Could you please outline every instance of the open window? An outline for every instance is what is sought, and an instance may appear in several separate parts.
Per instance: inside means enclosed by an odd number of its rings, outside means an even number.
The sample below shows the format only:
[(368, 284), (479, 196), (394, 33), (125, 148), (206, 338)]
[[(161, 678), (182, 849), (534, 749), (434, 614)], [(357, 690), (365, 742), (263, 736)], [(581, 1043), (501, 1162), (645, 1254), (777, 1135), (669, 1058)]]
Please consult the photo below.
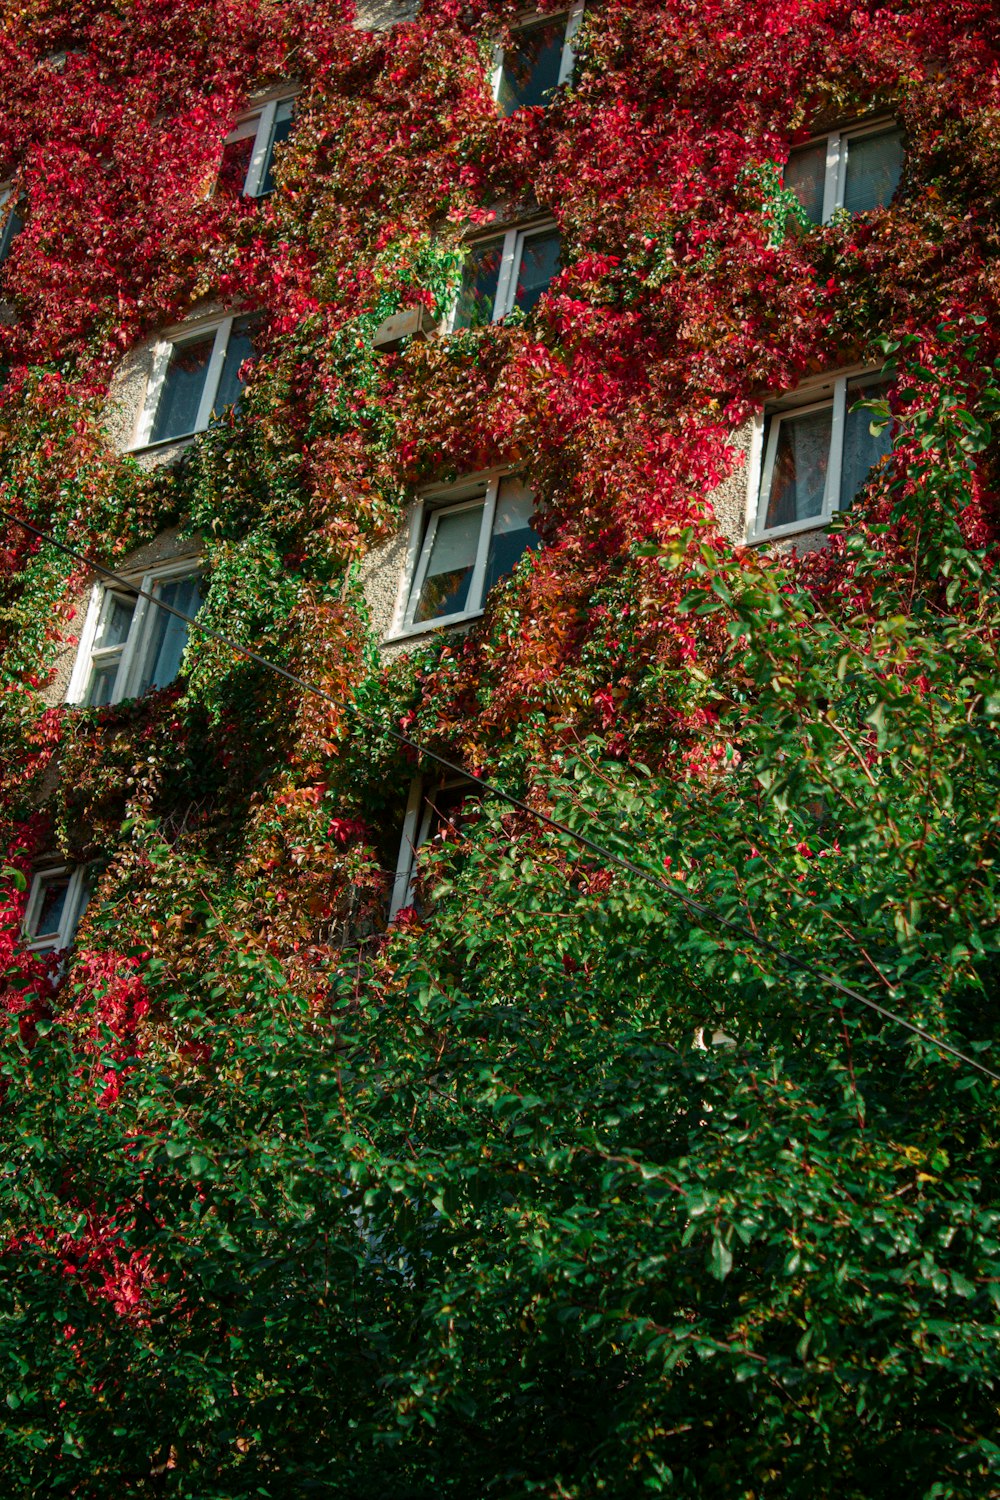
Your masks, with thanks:
[(136, 449), (188, 438), (206, 429), (214, 416), (239, 404), (243, 386), (240, 370), (253, 354), (253, 336), (256, 320), (250, 316), (228, 316), (203, 322), (163, 338), (155, 348), (145, 401), (132, 447)]
[(882, 119), (831, 132), (792, 152), (782, 175), (785, 186), (794, 192), (808, 217), (815, 224), (827, 223), (839, 207), (856, 214), (890, 203), (901, 177), (904, 155), (902, 131), (891, 119)]
[(274, 151), (290, 136), (294, 115), (294, 96), (286, 95), (265, 102), (242, 116), (225, 142), (219, 177), (219, 190), (234, 196), (262, 198), (274, 191)]
[(525, 551), (537, 548), (541, 542), (530, 521), (536, 506), (531, 492), (516, 475), (496, 475), (424, 494), (414, 516), (403, 607), (394, 636), (403, 636), (468, 620), (480, 614), (491, 587), (513, 569)]
[(111, 583), (97, 583), (92, 594), (66, 701), (92, 707), (111, 704), (167, 686), (177, 677), (188, 638), (189, 622), (196, 614), (202, 598), (202, 582), (198, 562), (189, 558), (127, 579), (143, 590), (144, 598)]
[(573, 41), (584, 12), (583, 0), (577, 0), (565, 10), (527, 17), (514, 31), (511, 48), (497, 49), (494, 60), (493, 92), (502, 114), (508, 117), (520, 108), (548, 106), (556, 88), (570, 80), (573, 68)]
[(54, 865), (37, 870), (31, 882), (22, 929), (25, 942), (30, 951), (42, 954), (57, 952), (71, 947), (79, 924), (85, 912), (93, 889), (95, 874), (95, 866)]
[(502, 234), (470, 241), (462, 283), (449, 324), (449, 330), (481, 327), (503, 319), (516, 309), (526, 314), (530, 312), (561, 268), (561, 245), (558, 231), (552, 221), (542, 221), (512, 227)]
[(755, 428), (749, 474), (750, 541), (770, 539), (825, 526), (837, 510), (848, 509), (874, 466), (892, 450), (891, 424), (873, 432), (875, 418), (864, 403), (885, 399), (889, 382), (878, 371), (832, 376), (805, 384), (796, 391), (767, 405)]
[(418, 853), (426, 846), (457, 835), (463, 821), (479, 798), (480, 793), (476, 782), (464, 777), (448, 777), (433, 779), (418, 775), (412, 783), (407, 803), (400, 848), (389, 908), (389, 920), (393, 921), (403, 908), (418, 905), (416, 889)]

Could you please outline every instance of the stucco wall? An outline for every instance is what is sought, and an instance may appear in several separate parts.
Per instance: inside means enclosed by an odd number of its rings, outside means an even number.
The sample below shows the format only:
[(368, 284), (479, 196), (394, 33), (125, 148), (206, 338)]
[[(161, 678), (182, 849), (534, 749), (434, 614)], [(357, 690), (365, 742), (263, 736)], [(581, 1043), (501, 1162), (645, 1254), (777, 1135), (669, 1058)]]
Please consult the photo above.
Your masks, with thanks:
[(360, 29), (385, 29), (397, 23), (415, 19), (419, 9), (419, 0), (358, 0), (355, 25)]

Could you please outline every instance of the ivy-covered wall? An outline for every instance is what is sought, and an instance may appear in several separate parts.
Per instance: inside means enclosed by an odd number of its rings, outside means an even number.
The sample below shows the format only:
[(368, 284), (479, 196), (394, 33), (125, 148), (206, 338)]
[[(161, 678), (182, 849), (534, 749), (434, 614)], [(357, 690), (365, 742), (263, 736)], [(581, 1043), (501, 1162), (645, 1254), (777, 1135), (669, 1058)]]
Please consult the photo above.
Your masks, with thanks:
[[(1000, 21), (987, 0), (594, 0), (586, 6), (572, 78), (546, 106), (501, 114), (490, 90), (494, 50), (515, 45), (518, 0), (385, 0), (355, 13), (350, 0), (33, 0), (0, 6), (0, 173), (24, 222), (0, 270), (0, 476), (2, 1015), (4, 1477), (10, 1495), (402, 1495), (976, 1497), (998, 1494), (996, 1084), (827, 989), (820, 971), (984, 1062), (996, 1064), (997, 486)], [(836, 521), (761, 549), (746, 545), (749, 431), (765, 404), (818, 375), (888, 362), (893, 451)], [(200, 622), (322, 689), (320, 697), (194, 630), (178, 677), (160, 690), (95, 709), (64, 701), (93, 574), (16, 524), (20, 517), (86, 556), (129, 571), (197, 549), (205, 565)], [(384, 649), (420, 491), (486, 471), (518, 473), (535, 493), (541, 545), (490, 591), (482, 618)], [(260, 315), (241, 402), (188, 444), (130, 453), (157, 339), (207, 308)], [(542, 208), (559, 225), (562, 269), (532, 312), (379, 352), (373, 337), (387, 316), (415, 305), (446, 318), (476, 233)], [(387, 924), (406, 801), (421, 760), (397, 735), (416, 740), (642, 866), (644, 882), (490, 798), (429, 852), (413, 904)], [(781, 179), (790, 151), (820, 132), (885, 115), (904, 131), (903, 177), (890, 204), (813, 226)], [(299, 92), (270, 197), (247, 198), (219, 178), (226, 138), (255, 96), (286, 82)], [(94, 869), (94, 895), (62, 966), (28, 949), (21, 928), (41, 858)]]

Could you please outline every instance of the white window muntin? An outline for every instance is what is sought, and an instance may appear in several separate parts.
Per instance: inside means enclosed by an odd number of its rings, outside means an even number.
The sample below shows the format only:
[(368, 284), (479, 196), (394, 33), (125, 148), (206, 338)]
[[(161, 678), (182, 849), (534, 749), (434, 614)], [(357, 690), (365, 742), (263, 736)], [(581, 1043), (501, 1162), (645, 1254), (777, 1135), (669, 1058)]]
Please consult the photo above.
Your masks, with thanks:
[[(119, 646), (103, 650), (95, 645), (100, 619), (108, 596), (117, 592), (126, 597), (128, 590), (116, 590), (114, 585), (98, 582), (93, 587), (66, 699), (69, 704), (84, 704), (94, 668), (104, 659), (110, 660), (117, 655), (117, 671), (108, 704), (114, 704), (134, 694), (134, 688), (146, 664), (145, 654), (151, 646), (159, 607), (151, 598), (137, 597), (125, 641)], [(122, 579), (154, 597), (162, 584), (201, 576), (202, 567), (198, 558), (188, 558), (137, 574), (123, 574)]]
[(248, 197), (260, 197), (271, 161), (277, 125), (292, 118), (295, 94), (285, 92), (260, 104), (240, 117), (225, 143), (229, 146), (252, 137), (254, 144), (243, 187), (243, 194)]
[[(751, 543), (824, 528), (839, 508), (848, 385), (859, 378), (879, 375), (878, 367), (853, 367), (836, 377), (809, 383), (758, 413), (752, 429), (748, 468), (748, 514), (752, 519), (747, 538)], [(826, 409), (831, 411), (830, 447), (821, 512), (814, 516), (797, 519), (779, 526), (766, 527), (765, 522), (782, 421)]]
[[(558, 87), (571, 80), (574, 64), (574, 40), (580, 26), (585, 10), (585, 0), (574, 0), (563, 13), (566, 17), (562, 54), (557, 82)], [(493, 49), (491, 88), (494, 100), (500, 99), (505, 53), (503, 47), (498, 44)], [(519, 19), (515, 31), (529, 29), (533, 25), (543, 25), (557, 18), (561, 11), (540, 13), (534, 10), (527, 10)]]
[(883, 133), (894, 128), (897, 122), (889, 115), (856, 126), (819, 135), (792, 152), (807, 151), (826, 142), (826, 153), (821, 224), (829, 223), (838, 207), (843, 207), (845, 194), (848, 157), (851, 144), (863, 138)]
[(224, 369), (227, 349), (237, 313), (223, 317), (194, 321), (182, 329), (164, 336), (155, 346), (145, 398), (134, 439), (129, 451), (136, 451), (150, 446), (158, 405), (164, 390), (170, 362), (174, 352), (202, 339), (214, 329), (215, 336), (194, 426), (191, 431), (160, 440), (166, 445), (185, 441), (208, 427)]
[[(90, 867), (83, 865), (74, 868), (66, 865), (56, 865), (37, 870), (32, 879), (22, 927), (26, 947), (32, 952), (41, 953), (65, 949), (70, 946), (85, 910), (90, 893), (89, 883)], [(37, 928), (48, 888), (57, 881), (69, 881), (58, 928), (48, 933), (38, 933)]]
[[(527, 225), (513, 226), (502, 235), (488, 235), (468, 242), (468, 249), (474, 253), (477, 248), (502, 241), (501, 259), (491, 321), (498, 322), (514, 310), (518, 280), (526, 242), (530, 239), (554, 234), (558, 228), (554, 220), (546, 218)], [(447, 332), (455, 332), (461, 301), (461, 289), (454, 302), (448, 319)]]

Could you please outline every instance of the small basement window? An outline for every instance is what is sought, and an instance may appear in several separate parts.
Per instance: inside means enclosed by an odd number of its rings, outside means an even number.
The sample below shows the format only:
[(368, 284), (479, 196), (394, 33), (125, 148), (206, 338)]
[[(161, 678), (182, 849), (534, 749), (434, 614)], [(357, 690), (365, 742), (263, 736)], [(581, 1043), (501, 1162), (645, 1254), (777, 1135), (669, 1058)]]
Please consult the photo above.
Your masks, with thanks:
[(152, 369), (133, 447), (139, 449), (156, 444), (188, 438), (207, 428), (212, 418), (228, 407), (238, 407), (243, 387), (241, 369), (254, 352), (252, 337), (256, 320), (249, 316), (229, 316), (199, 325), (190, 331), (181, 330), (161, 340), (154, 351)]
[(531, 491), (515, 476), (496, 476), (424, 495), (418, 507), (411, 532), (411, 554), (402, 619), (394, 636), (402, 636), (470, 619), (480, 614), (492, 585), (511, 572), (525, 551), (539, 547), (540, 539), (530, 523), (535, 506)]
[(556, 88), (571, 79), (574, 59), (572, 42), (584, 13), (584, 4), (580, 0), (564, 11), (527, 19), (514, 32), (511, 46), (508, 50), (497, 49), (494, 60), (493, 93), (503, 115), (508, 116), (520, 108), (548, 106)]
[(892, 120), (882, 120), (832, 132), (791, 153), (783, 174), (784, 185), (793, 191), (811, 221), (816, 224), (829, 222), (838, 207), (856, 214), (890, 203), (900, 180), (904, 156), (902, 131)]
[(294, 116), (294, 97), (287, 96), (269, 101), (241, 117), (225, 142), (219, 177), (219, 189), (230, 194), (256, 198), (265, 197), (274, 190), (274, 149), (289, 138)]
[(837, 510), (846, 510), (864, 485), (873, 467), (892, 450), (891, 424), (872, 433), (873, 414), (865, 407), (856, 410), (858, 403), (885, 399), (889, 382), (877, 371), (850, 376), (843, 375), (812, 383), (766, 407), (755, 429), (749, 476), (751, 503), (748, 508), (752, 519), (750, 541), (758, 541), (825, 526)]
[[(141, 598), (113, 584), (98, 583), (93, 590), (66, 701), (91, 708), (111, 704), (167, 686), (178, 676), (189, 633), (188, 619), (195, 617), (202, 599), (202, 582), (198, 563), (190, 559), (129, 578), (152, 598)], [(159, 601), (179, 612), (173, 615), (153, 601)]]
[(501, 235), (473, 241), (468, 248), (468, 258), (461, 286), (449, 324), (449, 330), (481, 327), (502, 319), (516, 309), (528, 314), (560, 270), (561, 245), (558, 231), (550, 221), (525, 227), (513, 227)]
[(68, 949), (71, 945), (92, 893), (95, 872), (93, 866), (62, 866), (39, 869), (32, 878), (22, 929), (25, 942), (31, 952), (48, 953)]

